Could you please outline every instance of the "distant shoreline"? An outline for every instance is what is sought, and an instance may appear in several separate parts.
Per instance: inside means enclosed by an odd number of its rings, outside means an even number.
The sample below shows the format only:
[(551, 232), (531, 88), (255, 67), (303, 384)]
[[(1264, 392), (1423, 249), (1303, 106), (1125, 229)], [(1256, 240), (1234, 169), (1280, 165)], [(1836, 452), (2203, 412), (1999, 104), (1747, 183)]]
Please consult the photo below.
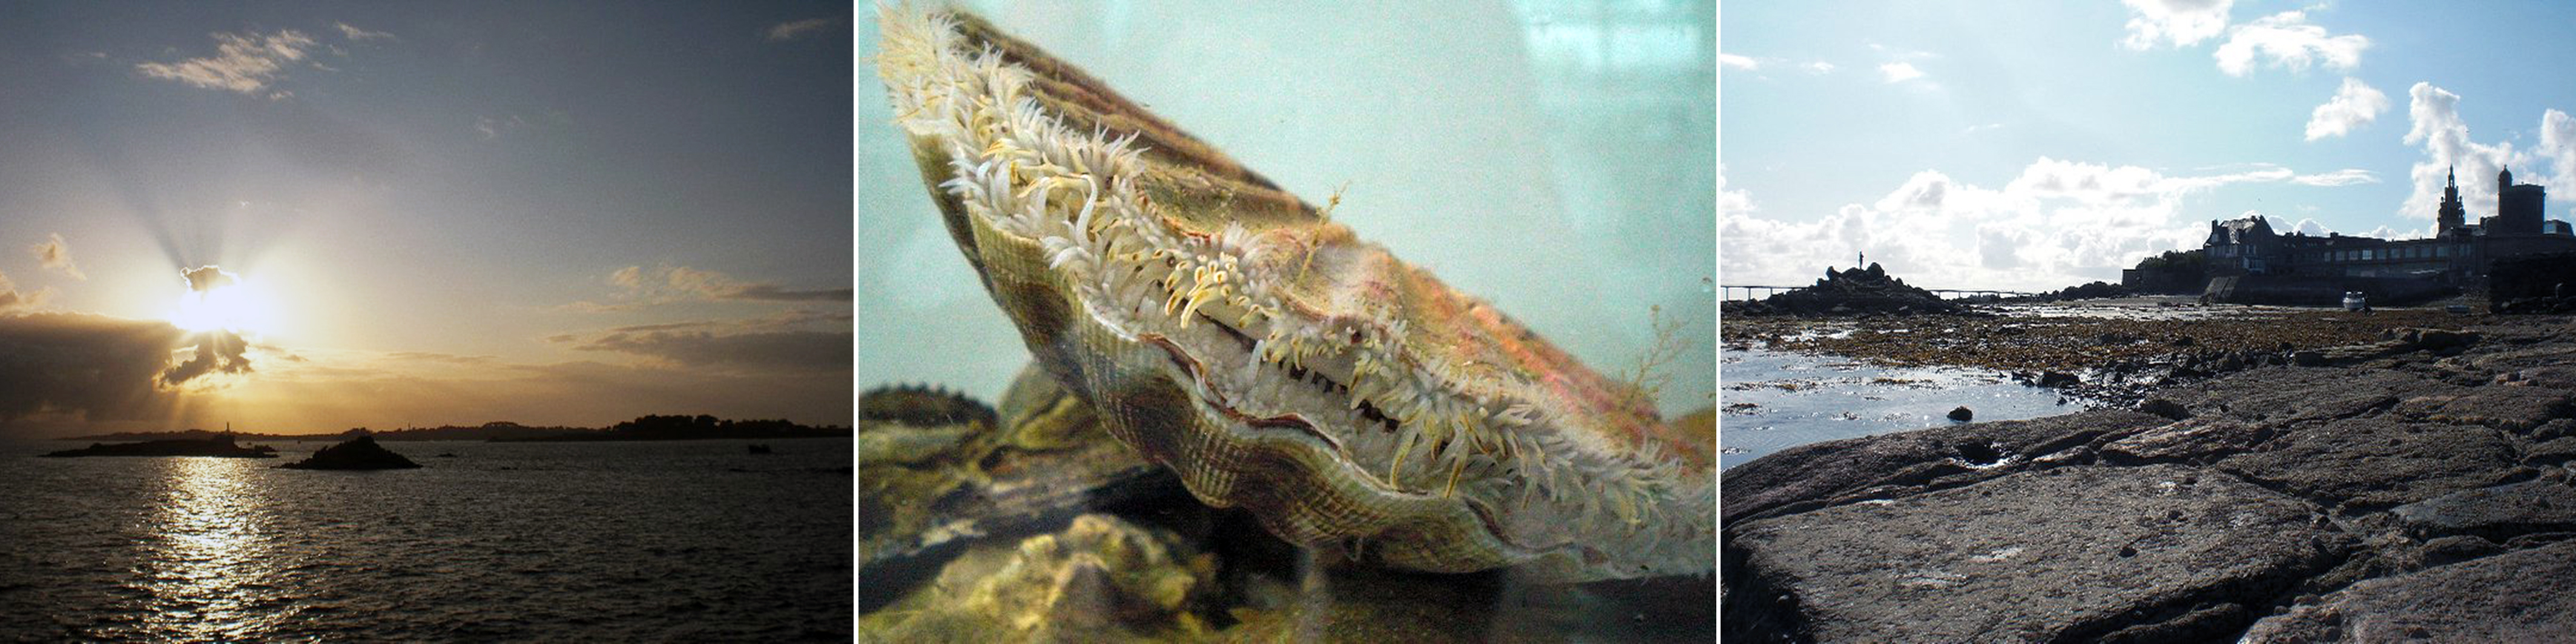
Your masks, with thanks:
[(605, 428), (553, 426), (529, 426), (500, 421), (476, 426), (449, 426), (380, 431), (359, 428), (328, 434), (271, 434), (247, 432), (223, 432), (198, 429), (155, 432), (122, 432), (60, 437), (39, 440), (86, 441), (204, 440), (230, 434), (234, 439), (250, 441), (342, 441), (366, 434), (381, 442), (453, 441), (508, 442), (571, 442), (747, 439), (848, 438), (854, 436), (852, 428), (837, 426), (806, 426), (782, 420), (728, 420), (705, 416), (645, 416)]

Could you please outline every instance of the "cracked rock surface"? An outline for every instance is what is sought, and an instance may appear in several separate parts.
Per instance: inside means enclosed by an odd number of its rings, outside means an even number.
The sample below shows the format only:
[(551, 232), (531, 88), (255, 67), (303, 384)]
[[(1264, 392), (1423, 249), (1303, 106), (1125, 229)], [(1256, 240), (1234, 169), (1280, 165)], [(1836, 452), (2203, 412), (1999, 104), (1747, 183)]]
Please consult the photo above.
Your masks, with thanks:
[(2262, 366), (2151, 393), (2137, 409), (2105, 409), (2024, 421), (1959, 425), (1801, 446), (1727, 470), (1721, 484), (1723, 636), (1746, 641), (2068, 642), (2073, 641), (2528, 641), (2576, 634), (2576, 596), (2563, 581), (2576, 572), (2576, 488), (2568, 484), (2576, 450), (2576, 340), (2562, 339), (2569, 318), (2493, 318), (2464, 332), (2423, 331), (2371, 344), (2320, 348), (2309, 364)]

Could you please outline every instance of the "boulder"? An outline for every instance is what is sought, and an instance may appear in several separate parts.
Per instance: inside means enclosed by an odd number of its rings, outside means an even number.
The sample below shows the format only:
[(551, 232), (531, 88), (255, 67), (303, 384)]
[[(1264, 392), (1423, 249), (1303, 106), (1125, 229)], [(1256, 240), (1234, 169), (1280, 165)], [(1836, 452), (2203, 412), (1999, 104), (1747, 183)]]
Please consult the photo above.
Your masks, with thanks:
[(371, 436), (360, 436), (322, 449), (304, 460), (279, 466), (294, 469), (345, 470), (365, 470), (418, 468), (422, 466), (398, 454), (379, 446)]

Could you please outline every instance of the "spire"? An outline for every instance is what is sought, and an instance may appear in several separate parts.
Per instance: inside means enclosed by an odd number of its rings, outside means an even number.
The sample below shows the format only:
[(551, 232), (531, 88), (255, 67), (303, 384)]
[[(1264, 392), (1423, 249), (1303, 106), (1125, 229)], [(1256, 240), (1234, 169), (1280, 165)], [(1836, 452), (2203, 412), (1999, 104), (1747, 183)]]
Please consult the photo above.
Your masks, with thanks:
[(2456, 186), (2456, 177), (2455, 166), (2446, 168), (2446, 184), (2452, 186)]

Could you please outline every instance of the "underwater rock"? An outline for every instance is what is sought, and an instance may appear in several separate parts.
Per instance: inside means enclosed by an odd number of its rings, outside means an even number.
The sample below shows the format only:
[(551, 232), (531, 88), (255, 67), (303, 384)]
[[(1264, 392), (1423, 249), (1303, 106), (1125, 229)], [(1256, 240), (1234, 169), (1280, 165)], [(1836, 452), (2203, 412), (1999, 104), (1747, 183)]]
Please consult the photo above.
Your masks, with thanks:
[(946, 565), (935, 581), (886, 607), (863, 616), (858, 624), (861, 641), (955, 641), (960, 642), (1189, 640), (1207, 637), (1213, 631), (1199, 614), (1215, 583), (1215, 556), (1190, 551), (1170, 531), (1137, 525), (1108, 514), (1080, 515), (1062, 532), (1033, 536), (1015, 543), (980, 543)]
[(293, 469), (339, 470), (362, 470), (418, 468), (422, 466), (398, 454), (379, 446), (372, 437), (363, 435), (317, 451), (305, 460), (284, 464), (278, 467)]
[(267, 446), (244, 447), (237, 444), (232, 434), (227, 433), (204, 439), (176, 439), (114, 444), (93, 443), (90, 447), (52, 452), (41, 455), (47, 457), (134, 456), (193, 456), (235, 458), (275, 458), (275, 448)]
[(1112, 436), (1178, 473), (1190, 492), (1209, 505), (1245, 508), (1285, 540), (1315, 547), (1362, 540), (1374, 564), (1432, 572), (1466, 572), (1520, 565), (1556, 582), (1706, 573), (1713, 568), (1714, 440), (1666, 424), (1636, 384), (1604, 377), (1491, 306), (1408, 264), (1298, 198), (1073, 67), (969, 14), (881, 10), (883, 43), (877, 69), (951, 236), (1049, 375), (1094, 407)]
[[(1191, 503), (1170, 473), (1109, 436), (1088, 407), (1033, 366), (1024, 369), (1004, 396), (999, 413), (862, 417), (858, 430), (865, 475), (860, 477), (859, 512), (861, 575), (872, 580), (862, 591), (864, 604), (882, 603), (976, 539), (1013, 537), (1059, 528), (1091, 508), (1165, 495), (1180, 503)], [(923, 427), (906, 424), (902, 419), (940, 421), (963, 419), (965, 423)], [(919, 391), (879, 390), (862, 396), (909, 396)], [(995, 418), (1008, 420), (1003, 428), (984, 424)]]

